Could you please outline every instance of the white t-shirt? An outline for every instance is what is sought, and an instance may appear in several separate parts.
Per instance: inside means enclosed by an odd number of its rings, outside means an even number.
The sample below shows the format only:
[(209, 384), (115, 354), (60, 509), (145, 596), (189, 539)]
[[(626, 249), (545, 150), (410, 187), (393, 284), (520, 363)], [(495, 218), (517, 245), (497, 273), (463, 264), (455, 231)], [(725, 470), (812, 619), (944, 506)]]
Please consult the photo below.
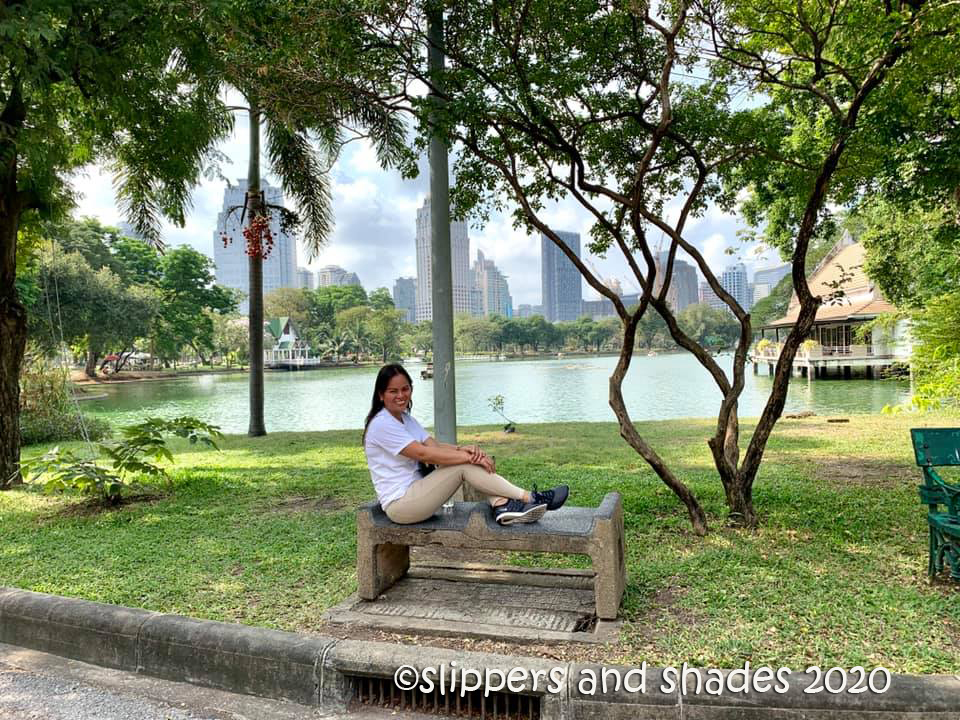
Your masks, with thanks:
[(365, 452), (373, 483), (382, 508), (386, 508), (390, 503), (404, 495), (407, 489), (413, 482), (422, 477), (419, 472), (417, 461), (400, 454), (402, 450), (413, 442), (424, 442), (429, 436), (420, 424), (408, 413), (403, 414), (401, 423), (385, 407), (372, 419), (367, 428), (365, 438)]

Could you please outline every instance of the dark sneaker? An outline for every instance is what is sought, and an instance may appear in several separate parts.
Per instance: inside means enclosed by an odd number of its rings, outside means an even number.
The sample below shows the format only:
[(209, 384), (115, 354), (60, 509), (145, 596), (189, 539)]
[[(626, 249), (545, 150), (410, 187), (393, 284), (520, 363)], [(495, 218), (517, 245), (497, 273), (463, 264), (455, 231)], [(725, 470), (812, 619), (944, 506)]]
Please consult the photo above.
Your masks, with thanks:
[(505, 504), (493, 508), (494, 517), (499, 524), (504, 525), (509, 525), (517, 523), (530, 523), (535, 522), (543, 516), (547, 509), (546, 503), (525, 503), (520, 500), (514, 499), (510, 499)]
[(547, 504), (547, 510), (553, 511), (558, 509), (563, 506), (568, 497), (569, 489), (567, 485), (560, 485), (552, 489), (541, 492), (537, 491), (535, 484), (531, 495), (531, 499), (534, 504)]

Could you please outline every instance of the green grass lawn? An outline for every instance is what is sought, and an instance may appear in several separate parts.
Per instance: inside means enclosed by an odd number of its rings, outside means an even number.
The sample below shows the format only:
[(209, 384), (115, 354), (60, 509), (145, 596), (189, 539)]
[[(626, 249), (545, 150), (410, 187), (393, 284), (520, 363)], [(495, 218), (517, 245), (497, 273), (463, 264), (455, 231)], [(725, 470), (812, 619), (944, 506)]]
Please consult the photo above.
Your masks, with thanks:
[[(574, 504), (595, 506), (606, 492), (618, 489), (624, 496), (629, 574), (620, 644), (603, 650), (609, 661), (736, 667), (745, 662), (797, 668), (882, 664), (897, 672), (956, 672), (960, 667), (960, 599), (956, 583), (926, 581), (926, 510), (919, 505), (916, 488), (920, 478), (909, 445), (909, 426), (960, 426), (960, 416), (851, 416), (848, 424), (827, 424), (823, 417), (781, 421), (772, 437), (754, 494), (762, 525), (756, 533), (725, 528), (722, 492), (705, 443), (712, 423), (698, 420), (644, 423), (639, 428), (700, 497), (713, 525), (707, 538), (692, 535), (683, 509), (610, 424), (527, 424), (508, 437), (491, 427), (462, 430), (461, 441), (478, 441), (496, 456), (500, 472), (521, 485), (569, 483)], [(263, 438), (227, 437), (219, 453), (175, 443), (174, 492), (98, 512), (78, 498), (44, 495), (32, 487), (0, 494), (0, 584), (124, 605), (296, 631), (317, 629), (322, 612), (355, 590), (355, 506), (374, 496), (356, 432), (278, 433)], [(577, 564), (577, 558), (523, 556), (519, 562)]]

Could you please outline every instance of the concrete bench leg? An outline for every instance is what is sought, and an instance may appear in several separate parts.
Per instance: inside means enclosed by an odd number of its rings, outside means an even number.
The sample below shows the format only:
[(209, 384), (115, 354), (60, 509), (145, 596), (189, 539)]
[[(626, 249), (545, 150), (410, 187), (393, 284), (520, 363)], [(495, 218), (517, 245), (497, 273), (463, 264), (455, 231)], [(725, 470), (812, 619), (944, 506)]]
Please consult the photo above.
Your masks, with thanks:
[(616, 619), (626, 584), (624, 532), (622, 507), (618, 506), (610, 520), (598, 521), (595, 538), (595, 549), (591, 556), (595, 575), (596, 613), (599, 619), (610, 620)]
[(404, 576), (409, 568), (409, 547), (404, 545), (386, 544), (373, 544), (369, 538), (358, 538), (358, 558), (357, 562), (358, 584), (358, 594), (361, 599), (374, 600), (399, 579)]

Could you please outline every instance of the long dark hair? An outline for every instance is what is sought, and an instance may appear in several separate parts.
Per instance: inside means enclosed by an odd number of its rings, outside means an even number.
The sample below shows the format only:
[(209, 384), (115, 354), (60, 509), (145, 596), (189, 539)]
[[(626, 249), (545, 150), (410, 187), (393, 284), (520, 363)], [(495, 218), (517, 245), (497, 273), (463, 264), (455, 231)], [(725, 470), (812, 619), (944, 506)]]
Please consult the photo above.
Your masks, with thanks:
[[(365, 439), (367, 428), (374, 417), (383, 409), (384, 405), (381, 396), (386, 390), (391, 379), (397, 375), (403, 375), (406, 379), (412, 388), (413, 382), (409, 374), (400, 364), (394, 363), (383, 366), (379, 371), (376, 379), (370, 411), (366, 417), (364, 425), (364, 430), (361, 441), (363, 443)], [(408, 412), (412, 407), (412, 398), (407, 408)]]

